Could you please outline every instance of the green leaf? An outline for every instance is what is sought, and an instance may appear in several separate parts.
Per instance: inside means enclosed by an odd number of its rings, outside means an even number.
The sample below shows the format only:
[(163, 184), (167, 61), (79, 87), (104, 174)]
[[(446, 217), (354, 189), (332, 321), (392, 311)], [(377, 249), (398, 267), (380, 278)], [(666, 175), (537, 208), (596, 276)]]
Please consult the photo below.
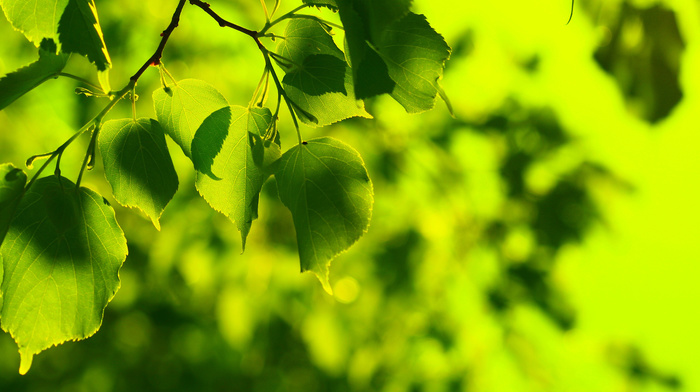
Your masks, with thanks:
[(114, 211), (100, 195), (86, 188), (77, 189), (69, 179), (52, 176), (37, 180), (22, 198), (5, 240), (0, 249), (3, 259), (4, 279), (1, 286), (4, 303), (1, 313), (2, 328), (11, 334), (18, 345), (21, 358), (20, 373), (25, 374), (30, 368), (33, 356), (43, 350), (70, 340), (80, 340), (93, 335), (100, 327), (105, 307), (115, 294), (120, 285), (118, 272), (127, 255), (126, 240), (115, 219)]
[(282, 155), (275, 175), (281, 201), (291, 210), (295, 227), (302, 271), (312, 271), (322, 283), (325, 290), (331, 294), (331, 289), (328, 278), (330, 262), (338, 254), (346, 250), (366, 232), (370, 221), (373, 202), (373, 187), (361, 157), (353, 148), (333, 138), (324, 137), (293, 147)]
[(8, 20), (15, 29), (20, 31), (33, 43), (38, 47), (44, 38), (51, 39), (56, 43), (59, 43), (58, 34), (58, 29), (59, 21), (63, 12), (67, 5), (69, 0), (0, 0), (0, 3)]
[(93, 0), (69, 0), (61, 18), (58, 27), (59, 39), (61, 43), (61, 51), (67, 53), (77, 53), (86, 56), (93, 63), (94, 63), (99, 71), (104, 71), (111, 67), (111, 60), (105, 44), (102, 31), (100, 26), (95, 4)]
[[(207, 83), (200, 80), (187, 79), (178, 82), (175, 86), (158, 89), (153, 94), (154, 105), (158, 121), (167, 134), (181, 147), (186, 156), (192, 158), (192, 145), (195, 134), (204, 120), (216, 111), (229, 105), (225, 98), (213, 87)], [(215, 130), (215, 135), (209, 135), (211, 143), (216, 146), (222, 146), (228, 124)]]
[(120, 204), (130, 207), (137, 207), (150, 217), (155, 227), (160, 230), (159, 219), (163, 211), (178, 189), (178, 179), (167, 146), (164, 133), (156, 120), (144, 118), (135, 121), (128, 119), (113, 120), (105, 123), (100, 131), (99, 138), (99, 146), (104, 164), (105, 176), (112, 187), (115, 198)]
[(407, 112), (416, 113), (432, 109), (437, 95), (441, 90), (438, 84), (443, 75), (443, 71), (451, 50), (441, 35), (434, 31), (423, 15), (410, 13), (386, 28), (376, 45), (377, 49), (387, 65), (390, 77), (397, 84), (391, 93), (393, 98), (403, 105)]
[(303, 3), (306, 4), (318, 7), (326, 7), (332, 10), (337, 10), (338, 6), (336, 1), (334, 0), (303, 0)]
[(55, 45), (51, 49), (50, 41), (44, 41), (39, 51), (39, 59), (35, 62), (16, 71), (5, 75), (0, 81), (0, 111), (22, 96), (47, 80), (54, 77), (63, 70), (67, 62), (68, 56), (64, 54), (55, 54)]
[(387, 26), (399, 19), (409, 12), (411, 0), (337, 0), (340, 15), (345, 31), (348, 58), (353, 70), (354, 87), (356, 96), (361, 99), (392, 92), (396, 83), (390, 77), (386, 65), (380, 56), (370, 47), (383, 33)]
[(317, 122), (313, 122), (306, 116), (299, 116), (306, 124), (317, 126), (323, 126), (352, 117), (372, 117), (365, 111), (363, 102), (355, 98), (352, 76), (352, 72), (345, 60), (344, 54), (335, 44), (332, 37), (319, 22), (307, 19), (293, 19), (287, 26), (284, 38), (277, 47), (278, 53), (292, 63), (283, 79), (284, 88), (288, 97), (304, 111), (314, 116)]
[[(0, 165), (0, 247), (3, 242), (11, 221), (15, 214), (16, 209), (22, 197), (27, 178), (26, 174), (21, 170), (15, 167), (10, 163)], [(3, 280), (2, 255), (0, 252), (0, 284)], [(2, 293), (0, 290), (0, 310), (3, 302)]]
[(11, 221), (15, 213), (16, 208), (19, 203), (22, 196), (27, 179), (26, 174), (21, 170), (15, 167), (10, 163), (0, 165), (0, 243), (1, 245), (9, 227)]
[(259, 194), (265, 181), (269, 176), (266, 166), (268, 160), (266, 154), (275, 157), (275, 150), (279, 151), (274, 143), (266, 148), (262, 136), (272, 123), (272, 113), (266, 108), (248, 108), (237, 106), (230, 106), (219, 110), (205, 120), (197, 133), (196, 139), (202, 134), (216, 133), (211, 128), (218, 129), (223, 124), (228, 124), (227, 135), (220, 152), (211, 162), (209, 175), (201, 171), (197, 173), (196, 187), (203, 198), (216, 210), (222, 213), (236, 223), (238, 229), (241, 233), (243, 249), (253, 220), (257, 218), (257, 209)]

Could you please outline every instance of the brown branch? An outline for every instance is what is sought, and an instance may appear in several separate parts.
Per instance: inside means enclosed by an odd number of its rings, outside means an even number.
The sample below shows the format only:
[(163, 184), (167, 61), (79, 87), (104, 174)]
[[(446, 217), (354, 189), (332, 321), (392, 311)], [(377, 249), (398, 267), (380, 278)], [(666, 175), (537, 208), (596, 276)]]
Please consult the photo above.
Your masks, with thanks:
[(148, 67), (159, 65), (165, 47), (168, 40), (174, 29), (178, 26), (181, 13), (187, 0), (180, 0), (168, 26), (161, 34), (162, 38), (155, 52), (129, 80), (135, 84)]
[(243, 33), (249, 36), (254, 39), (259, 49), (264, 50), (264, 47), (260, 41), (258, 37), (258, 32), (244, 28), (234, 23), (228, 21), (224, 19), (215, 12), (211, 8), (209, 4), (200, 0), (189, 0), (190, 4), (197, 6), (207, 13), (214, 19), (216, 20), (221, 27), (228, 27)]

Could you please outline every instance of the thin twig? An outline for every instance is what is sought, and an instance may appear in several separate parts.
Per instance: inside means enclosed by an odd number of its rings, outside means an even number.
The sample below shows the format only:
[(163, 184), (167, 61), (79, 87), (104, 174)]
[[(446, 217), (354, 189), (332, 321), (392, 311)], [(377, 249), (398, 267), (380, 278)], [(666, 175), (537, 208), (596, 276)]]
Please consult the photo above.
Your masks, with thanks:
[(190, 4), (197, 6), (207, 13), (214, 19), (218, 22), (221, 27), (228, 27), (243, 33), (253, 38), (260, 49), (263, 50), (264, 48), (258, 37), (258, 32), (251, 30), (247, 29), (236, 24), (228, 21), (223, 18), (213, 11), (208, 3), (198, 0), (189, 0)]
[(145, 71), (148, 67), (159, 65), (162, 54), (167, 42), (175, 28), (179, 25), (180, 16), (185, 4), (187, 0), (180, 0), (168, 26), (161, 34), (162, 38), (155, 52), (141, 67), (141, 68), (129, 79), (135, 83)]

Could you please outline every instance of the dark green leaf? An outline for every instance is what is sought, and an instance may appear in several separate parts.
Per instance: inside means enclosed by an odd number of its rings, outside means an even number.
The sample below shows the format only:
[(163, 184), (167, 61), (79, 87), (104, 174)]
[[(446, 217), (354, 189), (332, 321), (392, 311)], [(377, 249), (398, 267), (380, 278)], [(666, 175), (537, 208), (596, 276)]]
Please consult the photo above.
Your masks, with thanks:
[(332, 292), (328, 279), (330, 262), (338, 254), (346, 250), (366, 232), (370, 221), (373, 202), (373, 188), (362, 159), (358, 153), (349, 146), (333, 138), (324, 137), (312, 140), (305, 144), (295, 146), (282, 155), (275, 176), (281, 201), (291, 210), (295, 227), (302, 271), (312, 271), (322, 283), (327, 292)]
[(35, 62), (14, 72), (5, 75), (0, 81), (0, 111), (22, 96), (47, 80), (57, 75), (65, 67), (68, 56), (63, 54), (55, 55), (55, 47), (51, 50), (46, 50), (49, 41), (45, 41), (39, 51), (39, 59)]
[(38, 47), (44, 38), (50, 39), (57, 43), (59, 42), (58, 35), (58, 27), (61, 16), (68, 3), (68, 0), (0, 0), (2, 7), (7, 18), (15, 29), (20, 31), (33, 43)]
[[(8, 163), (0, 165), (0, 247), (3, 242), (11, 221), (15, 214), (16, 209), (20, 201), (23, 194), (27, 179), (26, 174), (21, 170)], [(0, 252), (0, 284), (3, 280), (2, 255)], [(0, 310), (3, 302), (2, 293), (0, 290)]]
[(212, 207), (234, 221), (241, 232), (243, 250), (253, 220), (257, 218), (257, 207), (260, 190), (270, 173), (266, 170), (266, 155), (270, 154), (274, 157), (275, 151), (279, 151), (274, 142), (268, 149), (264, 145), (262, 136), (272, 123), (272, 115), (267, 108), (248, 108), (237, 106), (231, 106), (219, 110), (206, 119), (198, 131), (196, 138), (202, 133), (211, 133), (210, 128), (219, 128), (223, 123), (228, 123), (227, 136), (218, 155), (214, 158), (210, 167), (214, 175), (208, 175), (201, 171), (197, 173), (197, 190)]
[(76, 189), (69, 179), (51, 176), (37, 180), (22, 198), (5, 240), (0, 249), (3, 259), (4, 278), (1, 286), (4, 303), (1, 314), (2, 328), (10, 333), (18, 344), (21, 357), (20, 373), (24, 375), (29, 369), (34, 355), (50, 347), (67, 341), (87, 338), (99, 329), (105, 307), (115, 294), (120, 284), (118, 272), (127, 255), (126, 240), (114, 217), (114, 211), (100, 195), (86, 188)]
[(388, 67), (389, 74), (396, 84), (391, 96), (403, 105), (407, 112), (416, 113), (428, 110), (433, 108), (436, 96), (440, 90), (438, 82), (442, 77), (445, 64), (450, 55), (450, 48), (446, 43), (441, 35), (434, 31), (423, 15), (410, 13), (385, 29), (376, 47)]
[[(176, 85), (156, 90), (153, 94), (154, 104), (157, 118), (162, 127), (182, 149), (186, 156), (193, 158), (192, 145), (195, 134), (204, 120), (214, 112), (229, 105), (225, 98), (212, 86), (200, 80), (188, 79), (177, 82)], [(222, 145), (229, 124), (223, 124), (222, 126), (211, 130), (212, 134), (205, 136), (210, 144), (209, 149), (216, 145), (217, 150)], [(211, 155), (212, 160), (216, 152), (207, 151), (205, 155)]]
[(99, 71), (104, 71), (111, 67), (111, 60), (105, 44), (102, 31), (100, 25), (95, 4), (93, 0), (69, 0), (58, 25), (58, 29), (59, 39), (61, 43), (61, 51), (67, 53), (77, 53), (85, 56), (93, 63), (94, 63)]
[(22, 196), (27, 179), (26, 174), (21, 170), (8, 163), (0, 165), (0, 246), (2, 243), (10, 223), (14, 215), (17, 206)]
[(372, 117), (365, 111), (363, 102), (355, 98), (351, 69), (347, 64), (343, 53), (335, 44), (331, 36), (321, 24), (316, 21), (307, 19), (297, 19), (290, 21), (286, 29), (285, 38), (278, 46), (278, 53), (292, 62), (283, 80), (286, 95), (300, 108), (316, 118), (316, 124), (304, 116), (299, 117), (309, 125), (323, 126), (352, 117)]
[(368, 43), (374, 43), (383, 33), (387, 26), (399, 19), (409, 12), (411, 0), (337, 0), (340, 15), (345, 31), (348, 56), (353, 70), (354, 86), (356, 96), (361, 99), (392, 92), (396, 83), (390, 77), (386, 65), (379, 55), (372, 50)]
[(167, 146), (164, 133), (156, 120), (143, 118), (135, 122), (130, 119), (113, 120), (104, 123), (99, 136), (99, 145), (104, 164), (105, 176), (112, 187), (115, 198), (120, 204), (130, 207), (137, 207), (150, 217), (155, 227), (160, 230), (159, 219), (163, 211), (178, 189), (178, 179)]

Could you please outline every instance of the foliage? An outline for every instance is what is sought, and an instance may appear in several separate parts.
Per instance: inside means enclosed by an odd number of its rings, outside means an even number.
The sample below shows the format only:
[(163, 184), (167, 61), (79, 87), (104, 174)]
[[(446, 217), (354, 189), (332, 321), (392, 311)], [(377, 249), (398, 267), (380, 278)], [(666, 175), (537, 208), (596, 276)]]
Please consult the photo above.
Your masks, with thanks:
[[(133, 75), (121, 90), (111, 90), (108, 72), (112, 65), (93, 0), (44, 1), (22, 2), (7, 0), (0, 2), (11, 25), (39, 48), (39, 60), (0, 79), (0, 110), (50, 78), (66, 75), (86, 85), (76, 92), (108, 100), (104, 108), (54, 151), (27, 159), (29, 169), (36, 160), (46, 160), (24, 187), (25, 174), (11, 166), (3, 165), (1, 227), (8, 232), (2, 243), (2, 327), (12, 335), (20, 348), (22, 375), (29, 370), (34, 355), (51, 346), (88, 337), (99, 329), (104, 309), (120, 285), (118, 272), (127, 254), (125, 237), (114, 219), (114, 210), (96, 192), (80, 186), (85, 169), (93, 169), (99, 151), (116, 202), (143, 211), (160, 231), (160, 217), (180, 185), (164, 135), (169, 135), (190, 159), (196, 172), (196, 188), (209, 205), (232, 220), (241, 233), (243, 249), (258, 211), (261, 188), (271, 175), (275, 178), (280, 199), (291, 212), (296, 230), (301, 270), (315, 273), (328, 293), (332, 292), (328, 277), (331, 260), (358, 240), (368, 230), (373, 202), (373, 187), (361, 156), (351, 146), (331, 137), (303, 140), (298, 122), (320, 127), (353, 117), (370, 117), (363, 100), (388, 93), (412, 114), (431, 109), (438, 94), (445, 96), (438, 84), (451, 50), (442, 37), (432, 29), (425, 17), (410, 12), (410, 1), (309, 1), (275, 19), (279, 0), (270, 14), (262, 2), (267, 22), (259, 31), (251, 31), (224, 19), (206, 2), (190, 0), (188, 6), (199, 8), (221, 25), (250, 36), (266, 61), (262, 77), (247, 107), (231, 105), (216, 88), (199, 79), (176, 80), (160, 62), (171, 34), (177, 28), (187, 0), (180, 0), (154, 54)], [(136, 117), (136, 83), (150, 66), (159, 66), (162, 87), (153, 92), (156, 119)], [(91, 138), (75, 184), (61, 175), (60, 161), (66, 149), (84, 133)], [(96, 68), (99, 87), (82, 77), (62, 72), (71, 53), (85, 56)], [(286, 106), (296, 129), (298, 144), (282, 153), (279, 120), (281, 106)], [(324, 7), (339, 14), (343, 26), (300, 12), (312, 6)], [(133, 118), (104, 120), (121, 100), (132, 100)], [(344, 28), (348, 49), (346, 54), (339, 49), (331, 35)], [(277, 94), (273, 111), (266, 107), (272, 83)], [(282, 37), (271, 30), (284, 20), (290, 20)], [(280, 39), (275, 51), (269, 50), (261, 40)], [(39, 177), (54, 159), (55, 176)], [(283, 78), (278, 77), (278, 67), (286, 73)]]

